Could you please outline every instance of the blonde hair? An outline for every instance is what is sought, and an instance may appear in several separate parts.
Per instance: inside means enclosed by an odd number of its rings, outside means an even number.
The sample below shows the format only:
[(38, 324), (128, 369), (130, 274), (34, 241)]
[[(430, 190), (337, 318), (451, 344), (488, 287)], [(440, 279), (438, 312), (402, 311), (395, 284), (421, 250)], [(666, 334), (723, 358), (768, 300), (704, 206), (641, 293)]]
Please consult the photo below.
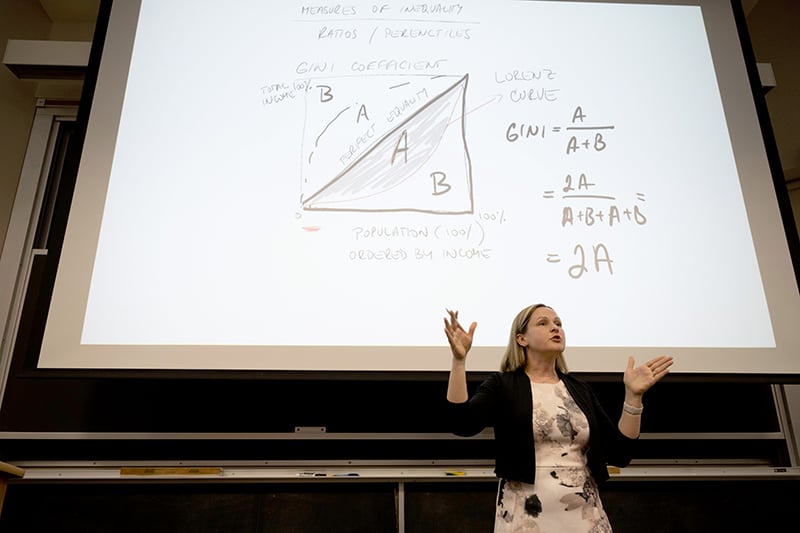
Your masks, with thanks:
[[(512, 323), (507, 347), (501, 361), (500, 370), (504, 372), (512, 372), (525, 366), (526, 358), (525, 347), (521, 346), (517, 341), (517, 335), (525, 332), (528, 326), (529, 320), (534, 311), (540, 308), (553, 309), (543, 303), (538, 303), (525, 308), (518, 313)], [(563, 352), (557, 356), (556, 365), (557, 369), (563, 373), (568, 373), (568, 368), (564, 357)]]

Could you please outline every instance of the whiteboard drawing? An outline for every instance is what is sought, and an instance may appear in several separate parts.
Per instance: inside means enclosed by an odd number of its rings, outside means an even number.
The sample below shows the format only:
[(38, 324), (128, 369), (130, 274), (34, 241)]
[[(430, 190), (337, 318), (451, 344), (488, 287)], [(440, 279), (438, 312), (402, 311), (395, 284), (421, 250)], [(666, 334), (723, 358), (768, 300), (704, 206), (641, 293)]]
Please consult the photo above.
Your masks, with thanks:
[(309, 91), (303, 151), (303, 209), (310, 211), (410, 211), (445, 214), (473, 213), (471, 163), (465, 135), (465, 102), (468, 74), (452, 83), (453, 76), (418, 77), (386, 76), (340, 79), (328, 84), (318, 79), (314, 88)]

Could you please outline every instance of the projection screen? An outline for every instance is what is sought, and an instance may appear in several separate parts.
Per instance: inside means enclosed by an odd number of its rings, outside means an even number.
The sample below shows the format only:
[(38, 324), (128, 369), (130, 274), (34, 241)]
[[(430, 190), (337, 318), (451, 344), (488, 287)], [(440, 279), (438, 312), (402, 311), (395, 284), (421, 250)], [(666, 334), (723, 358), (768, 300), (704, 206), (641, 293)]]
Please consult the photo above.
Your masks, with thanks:
[(800, 298), (767, 153), (732, 9), (727, 2), (462, 1), (457, 3), (354, 2), (307, 5), (291, 1), (198, 2), (187, 0), (140, 0), (113, 3), (71, 209), (38, 364), (39, 368), (224, 370), (417, 371), (448, 370), (450, 361), (442, 321), (446, 309), (458, 309), (463, 323), (478, 322), (470, 370), (497, 370), (513, 315), (532, 302), (552, 305), (564, 322), (571, 371), (619, 372), (630, 354), (641, 360), (664, 353), (676, 356), (675, 373), (799, 374)]

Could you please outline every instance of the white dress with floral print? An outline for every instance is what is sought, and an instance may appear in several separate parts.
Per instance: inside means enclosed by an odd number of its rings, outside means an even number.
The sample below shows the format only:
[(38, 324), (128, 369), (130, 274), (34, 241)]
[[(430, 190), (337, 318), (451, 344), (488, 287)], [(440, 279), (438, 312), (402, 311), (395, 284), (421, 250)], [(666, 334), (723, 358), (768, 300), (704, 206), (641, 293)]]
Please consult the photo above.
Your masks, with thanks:
[(499, 483), (494, 533), (610, 533), (612, 530), (598, 494), (597, 486), (586, 465), (585, 451), (589, 441), (589, 429), (587, 419), (569, 394), (562, 381), (555, 384), (533, 384), (533, 421), (536, 464), (536, 484), (501, 479)]

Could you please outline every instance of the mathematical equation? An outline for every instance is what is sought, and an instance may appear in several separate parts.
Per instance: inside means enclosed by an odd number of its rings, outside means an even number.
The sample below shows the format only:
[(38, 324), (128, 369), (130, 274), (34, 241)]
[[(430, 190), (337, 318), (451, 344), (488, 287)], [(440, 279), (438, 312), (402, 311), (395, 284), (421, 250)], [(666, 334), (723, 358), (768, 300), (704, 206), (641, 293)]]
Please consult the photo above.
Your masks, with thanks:
[[(646, 225), (648, 220), (645, 210), (641, 205), (646, 201), (646, 195), (641, 192), (635, 192), (630, 204), (623, 204), (616, 195), (604, 194), (596, 189), (598, 183), (591, 182), (584, 172), (575, 177), (568, 173), (558, 193), (555, 189), (544, 190), (542, 197), (547, 200), (563, 200), (565, 204), (561, 209), (560, 224), (561, 228), (578, 226), (583, 227), (617, 227), (624, 224), (640, 227)], [(601, 242), (589, 244), (576, 244), (572, 250), (572, 256), (577, 261), (567, 268), (567, 273), (571, 278), (576, 279), (591, 271), (598, 273), (604, 272), (613, 275), (613, 260), (607, 245)], [(561, 256), (557, 253), (547, 253), (545, 259), (549, 263), (561, 263)]]
[(614, 124), (586, 125), (587, 116), (579, 105), (573, 113), (571, 124), (567, 126), (548, 126), (544, 124), (532, 124), (520, 122), (511, 122), (506, 129), (505, 140), (511, 143), (515, 143), (526, 140), (545, 139), (548, 133), (555, 134), (565, 131), (570, 133), (566, 143), (565, 150), (566, 155), (570, 155), (580, 151), (601, 152), (608, 148), (606, 131), (615, 129)]

